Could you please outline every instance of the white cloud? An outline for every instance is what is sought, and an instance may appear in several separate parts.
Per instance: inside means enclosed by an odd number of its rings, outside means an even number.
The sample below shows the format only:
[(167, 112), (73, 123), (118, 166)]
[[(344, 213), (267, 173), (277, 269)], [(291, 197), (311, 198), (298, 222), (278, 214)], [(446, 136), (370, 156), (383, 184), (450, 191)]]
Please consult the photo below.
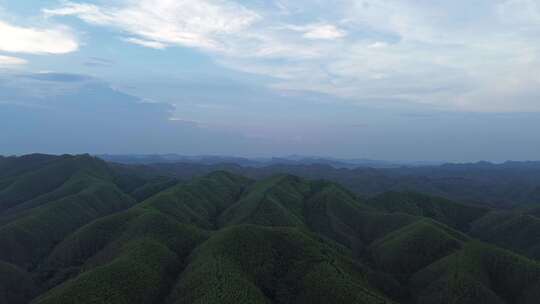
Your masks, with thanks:
[(160, 42), (154, 41), (145, 40), (131, 37), (132, 38), (125, 38), (124, 41), (142, 46), (150, 48), (159, 49), (164, 49), (168, 46), (165, 44)]
[(127, 42), (158, 49), (174, 46), (184, 46), (197, 48), (213, 57), (217, 63), (236, 70), (274, 77), (273, 88), (322, 92), (356, 100), (393, 100), (418, 104), (429, 104), (448, 109), (483, 111), (500, 111), (540, 110), (540, 101), (537, 92), (540, 76), (530, 72), (540, 70), (540, 6), (536, 0), (478, 0), (473, 3), (465, 0), (445, 1), (389, 0), (338, 0), (334, 1), (276, 0), (266, 4), (229, 0), (131, 0), (127, 1), (111, 1), (103, 5), (66, 2), (59, 8), (43, 10), (47, 16), (75, 16), (91, 24), (112, 27), (129, 37)]
[(77, 50), (79, 46), (77, 40), (68, 28), (58, 26), (50, 28), (21, 27), (10, 24), (0, 20), (0, 51), (15, 53), (44, 54), (63, 54), (73, 52)]
[(389, 46), (389, 44), (385, 42), (378, 41), (373, 43), (372, 43), (367, 46), (368, 48), (375, 49), (379, 49), (384, 48)]
[(308, 24), (310, 25), (298, 26), (288, 26), (289, 29), (303, 33), (303, 37), (308, 39), (312, 39), (331, 40), (342, 38), (348, 34), (344, 30), (340, 29), (334, 25), (330, 24)]
[(168, 0), (138, 0), (123, 6), (101, 6), (68, 2), (63, 7), (56, 9), (45, 9), (44, 13), (48, 16), (63, 16), (74, 15), (87, 22), (98, 25), (105, 25), (115, 27), (147, 41), (157, 42), (167, 46), (178, 45), (208, 49), (221, 49), (225, 47), (220, 39), (222, 35), (233, 34), (242, 30), (257, 20), (258, 14), (232, 2), (201, 0), (186, 0), (182, 1)]
[(15, 57), (7, 56), (0, 55), (0, 67), (11, 67), (23, 65), (28, 63), (27, 62), (25, 59), (23, 59)]

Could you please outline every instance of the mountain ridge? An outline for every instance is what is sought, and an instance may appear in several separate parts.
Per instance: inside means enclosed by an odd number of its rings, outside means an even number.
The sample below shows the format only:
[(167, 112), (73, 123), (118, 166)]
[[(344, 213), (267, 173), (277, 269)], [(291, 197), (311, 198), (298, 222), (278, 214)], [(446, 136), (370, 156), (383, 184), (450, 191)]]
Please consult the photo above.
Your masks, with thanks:
[[(266, 178), (252, 179), (222, 169), (187, 181), (143, 171), (146, 167), (124, 168), (84, 155), (55, 157), (37, 156), (10, 160), (12, 168), (4, 177), (9, 186), (0, 189), (0, 196), (19, 200), (0, 200), (0, 208), (6, 202), (10, 207), (0, 209), (0, 298), (11, 304), (104, 303), (280, 303), (440, 303), (441, 298), (467, 303), (533, 304), (536, 298), (536, 286), (540, 286), (540, 265), (534, 248), (524, 247), (525, 242), (513, 242), (489, 223), (494, 222), (509, 227), (494, 214), (501, 214), (512, 223), (513, 213), (413, 192), (388, 192), (375, 197), (365, 198), (334, 182), (308, 179), (289, 174), (279, 174)], [(38, 177), (60, 180), (28, 195), (16, 193), (24, 189), (10, 185), (21, 184), (31, 185)], [(534, 228), (520, 231), (520, 240), (534, 240)], [(19, 284), (15, 287), (7, 278), (11, 277)], [(536, 226), (515, 225), (516, 229)]]

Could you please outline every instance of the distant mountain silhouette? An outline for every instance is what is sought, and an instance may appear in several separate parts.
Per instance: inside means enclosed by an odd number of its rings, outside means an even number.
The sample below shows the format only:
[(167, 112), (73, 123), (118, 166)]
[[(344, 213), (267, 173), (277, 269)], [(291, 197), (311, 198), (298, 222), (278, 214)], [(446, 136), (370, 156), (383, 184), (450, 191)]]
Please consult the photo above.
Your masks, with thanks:
[(394, 162), (378, 160), (362, 159), (344, 159), (294, 155), (282, 157), (262, 158), (248, 158), (224, 156), (184, 156), (176, 154), (137, 155), (110, 155), (105, 154), (96, 156), (106, 161), (127, 164), (147, 164), (170, 163), (180, 162), (187, 163), (192, 163), (208, 165), (213, 165), (226, 163), (252, 167), (260, 167), (272, 165), (313, 165), (317, 164), (324, 165), (328, 165), (337, 168), (355, 168), (362, 167), (385, 168), (391, 168), (405, 166), (420, 166), (440, 164), (436, 162)]

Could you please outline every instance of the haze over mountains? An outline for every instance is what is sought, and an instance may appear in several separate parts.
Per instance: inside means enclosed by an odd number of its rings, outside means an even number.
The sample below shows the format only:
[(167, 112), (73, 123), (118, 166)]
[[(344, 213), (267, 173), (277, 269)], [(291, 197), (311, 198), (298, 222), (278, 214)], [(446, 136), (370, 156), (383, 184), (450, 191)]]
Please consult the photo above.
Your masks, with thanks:
[(264, 159), (260, 158), (246, 158), (219, 156), (181, 156), (173, 154), (169, 155), (103, 155), (97, 156), (103, 159), (118, 164), (140, 165), (140, 169), (156, 175), (164, 175), (184, 179), (188, 179), (218, 170), (227, 170), (256, 179), (282, 173), (291, 174), (312, 179), (327, 179), (342, 184), (360, 195), (371, 196), (387, 191), (404, 191), (411, 190), (465, 201), (476, 204), (483, 204), (505, 208), (535, 204), (540, 200), (540, 162), (534, 161), (523, 162), (509, 161), (497, 164), (483, 161), (474, 163), (458, 163), (402, 162), (381, 161), (361, 159), (353, 160), (296, 156)]
[[(143, 165), (111, 164), (88, 155), (0, 157), (0, 303), (7, 303), (387, 303), (483, 303), (534, 304), (540, 295), (540, 202), (491, 203), (500, 184), (517, 198), (524, 185), (507, 183), (519, 175), (531, 185), (539, 168), (522, 164), (502, 167), (487, 165), (429, 167), (396, 169), (337, 169), (324, 165), (275, 165), (260, 167), (174, 163)], [(423, 171), (425, 184), (439, 187), (455, 197), (477, 195), (481, 189), (493, 189), (473, 204), (469, 201), (416, 192), (407, 170), (419, 175)], [(344, 180), (357, 175), (352, 187), (332, 182), (286, 174), (286, 170), (336, 177), (341, 172)], [(368, 180), (378, 176), (395, 180), (404, 179), (407, 187), (399, 191), (378, 179)], [(476, 184), (470, 188), (462, 188), (446, 175), (451, 173)], [(364, 196), (360, 192), (376, 187), (379, 193)], [(232, 169), (214, 171), (220, 166)]]
[(169, 163), (191, 163), (211, 165), (220, 164), (235, 164), (250, 167), (260, 167), (272, 165), (309, 165), (313, 164), (328, 165), (337, 168), (355, 168), (360, 167), (383, 168), (388, 168), (404, 166), (422, 166), (442, 164), (442, 162), (402, 161), (390, 161), (366, 159), (344, 159), (334, 158), (296, 155), (266, 158), (262, 157), (241, 157), (202, 155), (196, 156), (186, 156), (175, 154), (137, 155), (115, 155), (103, 154), (95, 156), (107, 161), (128, 164), (146, 164)]

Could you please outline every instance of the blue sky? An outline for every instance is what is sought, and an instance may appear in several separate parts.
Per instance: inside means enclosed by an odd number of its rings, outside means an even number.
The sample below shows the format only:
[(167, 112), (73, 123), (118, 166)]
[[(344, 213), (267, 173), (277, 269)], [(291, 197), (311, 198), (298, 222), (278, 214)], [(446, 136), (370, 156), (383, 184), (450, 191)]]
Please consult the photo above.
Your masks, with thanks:
[(540, 2), (536, 0), (429, 1), (425, 0), (338, 0), (334, 1), (302, 0), (153, 0), (63, 1), (0, 0), (0, 154), (17, 154), (36, 152), (59, 153), (147, 153), (224, 154), (246, 156), (276, 156), (292, 154), (398, 160), (494, 161), (539, 159), (540, 150)]

